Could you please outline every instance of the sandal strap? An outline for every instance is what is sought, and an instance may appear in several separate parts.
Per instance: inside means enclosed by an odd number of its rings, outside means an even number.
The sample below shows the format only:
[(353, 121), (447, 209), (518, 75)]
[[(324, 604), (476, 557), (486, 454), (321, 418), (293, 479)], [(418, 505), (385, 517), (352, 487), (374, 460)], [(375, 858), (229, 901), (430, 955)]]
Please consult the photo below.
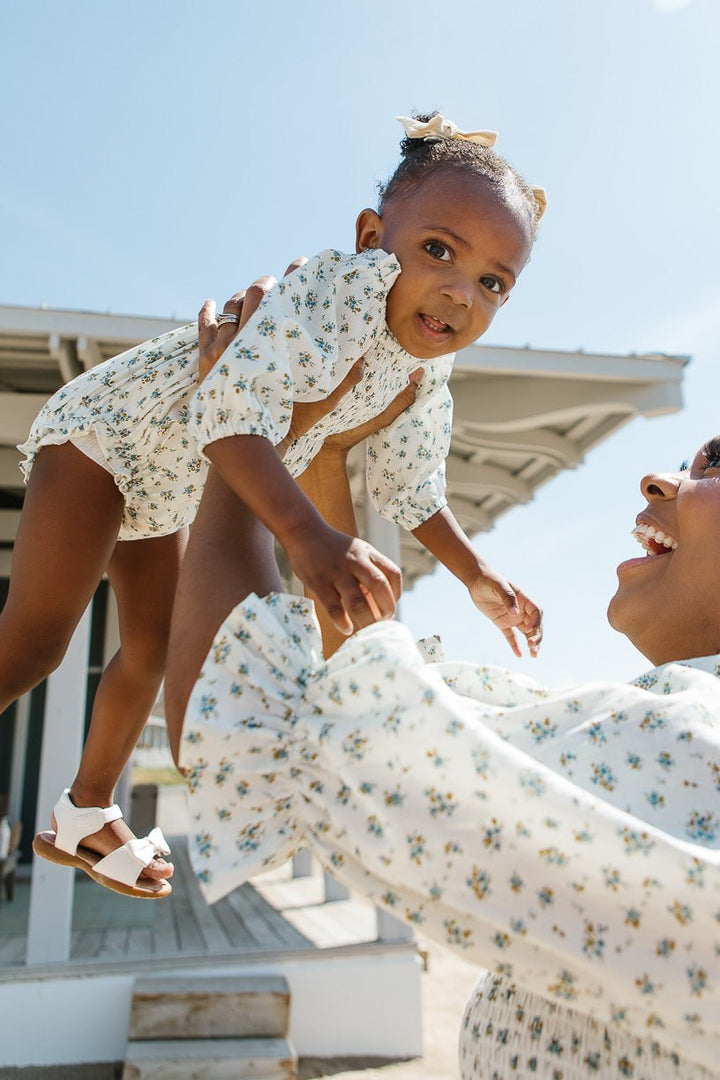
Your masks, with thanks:
[(158, 855), (169, 855), (170, 850), (160, 828), (156, 827), (145, 838), (134, 838), (97, 862), (93, 868), (95, 872), (116, 881), (129, 886), (135, 885), (142, 872), (153, 860)]
[(72, 855), (76, 854), (78, 846), (84, 838), (100, 830), (106, 824), (123, 817), (120, 807), (116, 803), (109, 807), (75, 807), (70, 798), (69, 789), (65, 789), (54, 807), (54, 813), (57, 824), (55, 847)]

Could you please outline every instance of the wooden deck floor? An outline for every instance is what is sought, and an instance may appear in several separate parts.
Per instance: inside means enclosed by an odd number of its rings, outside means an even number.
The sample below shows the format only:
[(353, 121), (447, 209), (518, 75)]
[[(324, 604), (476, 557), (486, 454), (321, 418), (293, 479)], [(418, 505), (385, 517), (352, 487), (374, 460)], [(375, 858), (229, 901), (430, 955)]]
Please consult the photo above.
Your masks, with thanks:
[[(171, 841), (175, 871), (172, 896), (162, 901), (141, 901), (129, 899), (101, 888), (80, 873), (76, 881), (70, 962), (82, 963), (154, 957), (271, 953), (288, 950), (310, 950), (374, 940), (375, 932), (373, 907), (358, 899), (322, 904), (322, 879), (318, 877), (291, 879), (289, 869), (261, 876), (255, 883), (244, 885), (213, 906), (205, 904), (189, 865), (185, 840), (177, 837)], [(19, 881), (13, 903), (3, 900), (0, 910), (0, 970), (24, 965), (30, 882)]]

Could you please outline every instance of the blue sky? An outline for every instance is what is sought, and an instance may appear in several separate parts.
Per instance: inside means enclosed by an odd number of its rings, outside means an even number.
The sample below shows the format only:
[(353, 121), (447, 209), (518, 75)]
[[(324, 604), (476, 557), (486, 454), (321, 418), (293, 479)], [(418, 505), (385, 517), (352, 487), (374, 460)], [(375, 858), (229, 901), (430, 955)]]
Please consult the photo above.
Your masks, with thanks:
[[(543, 487), (532, 505), (514, 510), (476, 544), (489, 562), (526, 587), (546, 608), (544, 656), (521, 665), (545, 680), (632, 675), (645, 664), (632, 647), (605, 626), (604, 613), (619, 561), (637, 552), (629, 533), (641, 503), (637, 480), (647, 470), (674, 468), (720, 426), (716, 393), (720, 310), (717, 107), (720, 100), (720, 10), (716, 0), (532, 0), (447, 0), (442, 6), (422, 0), (312, 0), (259, 5), (228, 0), (126, 0), (121, 6), (86, 0), (26, 0), (3, 5), (0, 44), (0, 137), (5, 165), (0, 172), (0, 302), (192, 318), (205, 296), (224, 297), (262, 272), (280, 273), (290, 258), (332, 246), (351, 250), (356, 213), (375, 200), (375, 185), (395, 167), (400, 130), (393, 118), (414, 108), (439, 108), (463, 127), (499, 130), (498, 148), (532, 181), (546, 186), (551, 204), (531, 263), (485, 339), (489, 343), (620, 352), (655, 350), (690, 354), (683, 413), (656, 421), (637, 420), (589, 456), (586, 464)], [(406, 594), (403, 615), (418, 634), (441, 631), (449, 654), (494, 663), (513, 662), (500, 636), (472, 607), (462, 588), (443, 571)]]

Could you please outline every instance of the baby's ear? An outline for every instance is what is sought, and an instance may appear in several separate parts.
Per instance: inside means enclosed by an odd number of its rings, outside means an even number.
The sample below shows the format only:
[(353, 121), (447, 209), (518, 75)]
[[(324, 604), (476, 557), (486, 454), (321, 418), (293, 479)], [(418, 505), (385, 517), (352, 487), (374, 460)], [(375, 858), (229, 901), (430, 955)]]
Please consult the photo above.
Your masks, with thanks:
[(359, 214), (356, 224), (356, 253), (368, 249), (374, 249), (382, 247), (383, 222), (379, 214), (374, 210), (365, 207)]

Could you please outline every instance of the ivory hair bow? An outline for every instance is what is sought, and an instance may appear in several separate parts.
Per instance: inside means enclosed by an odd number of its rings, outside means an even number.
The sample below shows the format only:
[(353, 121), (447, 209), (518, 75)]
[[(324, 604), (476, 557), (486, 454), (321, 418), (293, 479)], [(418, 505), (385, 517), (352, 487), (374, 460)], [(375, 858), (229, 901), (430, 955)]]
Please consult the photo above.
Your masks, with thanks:
[[(396, 117), (403, 127), (407, 138), (436, 139), (440, 138), (457, 139), (474, 142), (487, 147), (492, 148), (497, 140), (498, 132), (486, 131), (467, 132), (461, 131), (452, 121), (437, 113), (427, 122), (401, 116)], [(532, 190), (538, 209), (538, 220), (543, 216), (547, 208), (547, 196), (544, 188), (537, 186), (532, 186)]]
[(463, 132), (450, 120), (437, 113), (427, 122), (401, 116), (396, 118), (402, 125), (408, 138), (455, 138), (475, 142), (488, 147), (494, 146), (499, 133), (489, 131)]

